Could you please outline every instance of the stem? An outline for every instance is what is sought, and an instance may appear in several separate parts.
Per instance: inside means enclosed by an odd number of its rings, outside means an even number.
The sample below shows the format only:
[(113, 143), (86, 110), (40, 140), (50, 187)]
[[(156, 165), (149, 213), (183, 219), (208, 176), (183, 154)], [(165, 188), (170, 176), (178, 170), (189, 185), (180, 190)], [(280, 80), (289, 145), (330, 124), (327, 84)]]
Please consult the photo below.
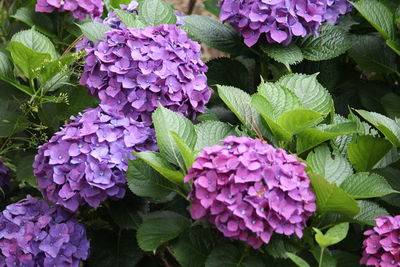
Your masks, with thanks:
[(189, 0), (189, 4), (187, 14), (190, 15), (193, 13), (194, 8), (196, 4), (196, 0)]
[(323, 247), (321, 247), (321, 249), (319, 261), (319, 267), (322, 267), (322, 263), (324, 251), (325, 248)]

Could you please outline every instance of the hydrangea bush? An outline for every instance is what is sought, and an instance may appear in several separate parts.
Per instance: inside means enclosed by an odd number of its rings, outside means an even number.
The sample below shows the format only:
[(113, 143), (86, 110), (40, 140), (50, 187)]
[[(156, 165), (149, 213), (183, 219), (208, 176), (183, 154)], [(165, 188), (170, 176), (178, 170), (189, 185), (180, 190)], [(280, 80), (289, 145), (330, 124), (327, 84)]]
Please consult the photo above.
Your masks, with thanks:
[(397, 0), (257, 0), (187, 1), (187, 7), (176, 10), (173, 4), (158, 0), (82, 0), (10, 1), (1, 1), (0, 103), (0, 267), (23, 266), (129, 267), (136, 266), (210, 267), (233, 266), (376, 266), (399, 266), (400, 118), (400, 33), (400, 7)]

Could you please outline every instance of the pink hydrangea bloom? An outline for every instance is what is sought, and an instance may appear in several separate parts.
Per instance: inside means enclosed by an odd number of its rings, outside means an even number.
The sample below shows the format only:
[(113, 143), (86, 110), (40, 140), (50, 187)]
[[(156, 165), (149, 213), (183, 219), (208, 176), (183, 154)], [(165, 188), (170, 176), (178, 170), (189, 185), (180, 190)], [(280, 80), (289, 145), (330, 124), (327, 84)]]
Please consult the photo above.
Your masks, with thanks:
[(93, 18), (101, 17), (103, 10), (104, 3), (100, 0), (38, 0), (34, 10), (37, 12), (42, 12), (51, 13), (57, 10), (57, 11), (61, 12), (68, 11), (72, 12), (73, 16), (78, 19), (84, 20), (88, 14)]

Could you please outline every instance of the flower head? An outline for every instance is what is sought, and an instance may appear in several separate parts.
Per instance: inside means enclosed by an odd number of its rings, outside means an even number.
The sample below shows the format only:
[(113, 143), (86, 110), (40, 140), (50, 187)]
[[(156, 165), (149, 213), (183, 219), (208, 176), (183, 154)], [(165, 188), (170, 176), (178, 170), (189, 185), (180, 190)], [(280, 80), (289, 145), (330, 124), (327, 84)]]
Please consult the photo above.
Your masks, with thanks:
[(156, 150), (154, 130), (132, 119), (117, 115), (111, 116), (104, 112), (99, 108), (88, 109), (81, 115), (73, 119), (71, 123), (66, 125), (51, 138), (49, 142), (40, 147), (33, 166), (35, 174), (38, 180), (38, 186), (46, 200), (59, 204), (72, 211), (76, 211), (80, 205), (86, 202), (94, 208), (109, 197), (120, 198), (124, 196), (126, 183), (125, 176), (128, 165), (128, 158), (132, 158), (132, 151)]
[(193, 180), (191, 196), (192, 200), (191, 215), (193, 219), (207, 218), (213, 224), (227, 237), (245, 241), (255, 248), (259, 247), (264, 243), (268, 243), (273, 233), (288, 235), (296, 234), (300, 238), (308, 218), (316, 211), (315, 195), (311, 189), (310, 181), (304, 169), (306, 165), (282, 149), (277, 149), (261, 140), (244, 137), (236, 137), (230, 136), (221, 141), (224, 144), (203, 148), (185, 178), (185, 182)]
[(324, 15), (324, 21), (326, 21), (331, 24), (336, 24), (340, 16), (350, 12), (352, 10), (352, 6), (348, 0), (327, 0), (327, 7), (326, 11)]
[(207, 79), (205, 75), (207, 68), (200, 58), (200, 44), (190, 40), (185, 32), (174, 25), (160, 25), (143, 29), (130, 28), (119, 30), (114, 30), (106, 33), (105, 40), (98, 43), (93, 49), (88, 48), (83, 75), (81, 79), (81, 84), (87, 86), (91, 94), (99, 97), (101, 101), (100, 105), (107, 113), (122, 112), (136, 120), (143, 122), (147, 125), (151, 125), (151, 114), (159, 104), (194, 120), (197, 114), (205, 112), (205, 105), (209, 100), (211, 93), (207, 85)]
[(73, 16), (78, 19), (84, 20), (88, 14), (93, 18), (101, 17), (103, 10), (104, 3), (100, 0), (38, 0), (34, 10), (37, 12), (42, 12), (51, 13), (56, 10), (60, 12), (68, 11), (72, 12)]
[(400, 266), (400, 216), (390, 217), (392, 216), (381, 216), (376, 219), (376, 225), (373, 229), (369, 230), (364, 233), (367, 237), (363, 243), (364, 252), (360, 263), (368, 266), (383, 267), (391, 267)]
[(0, 214), (0, 266), (71, 266), (78, 267), (81, 261), (88, 259), (89, 243), (86, 237), (86, 231), (83, 225), (79, 223), (73, 215), (61, 207), (57, 206), (49, 207), (45, 201), (34, 198), (28, 195), (26, 199), (10, 205)]
[(1, 189), (8, 185), (9, 181), (9, 171), (7, 167), (0, 161), (0, 189)]

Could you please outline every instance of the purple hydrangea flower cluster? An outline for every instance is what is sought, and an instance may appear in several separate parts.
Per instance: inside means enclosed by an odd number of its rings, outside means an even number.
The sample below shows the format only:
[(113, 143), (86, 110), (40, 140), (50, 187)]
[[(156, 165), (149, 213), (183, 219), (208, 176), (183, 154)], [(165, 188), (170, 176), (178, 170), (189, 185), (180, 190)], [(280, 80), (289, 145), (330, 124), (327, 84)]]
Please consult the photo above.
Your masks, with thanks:
[(8, 184), (9, 180), (9, 171), (7, 167), (0, 161), (0, 189), (3, 188)]
[(298, 237), (302, 237), (302, 231), (306, 224), (307, 219), (316, 211), (315, 195), (311, 189), (310, 181), (304, 169), (306, 164), (298, 161), (294, 155), (289, 154), (282, 149), (274, 147), (260, 140), (247, 137), (238, 137), (230, 136), (221, 141), (224, 144), (203, 148), (185, 178), (185, 182), (193, 180), (192, 191), (190, 195), (193, 200), (191, 210), (192, 219), (206, 218), (213, 224), (227, 237), (244, 241), (250, 244), (253, 248), (258, 248), (264, 243), (268, 243), (273, 233), (291, 235), (295, 233)]
[[(223, 22), (227, 21), (236, 29), (241, 33), (247, 46), (253, 46), (259, 39), (263, 33), (269, 43), (281, 43), (287, 46), (292, 40), (293, 36), (299, 36), (303, 37), (309, 34), (316, 34), (319, 27), (324, 20), (336, 21), (338, 16), (350, 10), (343, 10), (343, 3), (347, 0), (223, 0), (221, 4), (221, 9), (220, 18)], [(329, 14), (325, 15), (328, 8)]]
[(76, 218), (70, 213), (58, 206), (49, 207), (45, 201), (34, 198), (28, 195), (26, 199), (10, 205), (0, 214), (0, 266), (22, 266), (29, 267), (42, 266), (46, 267), (61, 266), (65, 266), (78, 267), (81, 261), (87, 259), (89, 250), (89, 244), (84, 226), (78, 222)]
[(326, 11), (324, 15), (324, 21), (326, 21), (331, 24), (336, 24), (340, 16), (348, 13), (352, 11), (352, 7), (351, 3), (347, 0), (327, 0), (327, 7)]
[(68, 11), (72, 12), (73, 16), (78, 19), (82, 20), (86, 19), (86, 16), (89, 15), (93, 18), (101, 17), (103, 10), (104, 3), (100, 0), (38, 0), (34, 10), (37, 12), (42, 12), (51, 13), (57, 10), (60, 12)]
[(37, 178), (39, 188), (46, 200), (59, 204), (72, 211), (76, 211), (81, 204), (87, 203), (94, 208), (109, 197), (118, 199), (124, 197), (126, 181), (125, 177), (128, 164), (128, 158), (132, 158), (132, 151), (156, 150), (155, 134), (153, 130), (146, 126), (129, 118), (115, 114), (111, 116), (98, 108), (88, 109), (81, 115), (73, 119), (72, 123), (66, 125), (51, 138), (49, 142), (40, 147), (34, 163), (34, 173)]
[(363, 243), (364, 252), (360, 263), (368, 266), (383, 267), (389, 267), (400, 266), (400, 216), (390, 217), (392, 216), (381, 216), (376, 219), (376, 225), (373, 229), (369, 230), (364, 233), (367, 237)]
[(151, 114), (159, 104), (172, 110), (180, 113), (191, 119), (195, 119), (197, 114), (205, 112), (205, 105), (209, 100), (211, 92), (207, 85), (207, 79), (205, 75), (207, 68), (200, 58), (200, 45), (196, 42), (190, 40), (185, 32), (174, 25), (160, 25), (143, 29), (128, 28), (120, 30), (114, 30), (106, 33), (105, 40), (98, 43), (93, 49), (88, 48), (83, 75), (80, 82), (89, 88), (90, 93), (101, 100), (100, 106), (108, 113), (123, 112), (135, 120), (143, 122), (147, 125), (152, 125)]

